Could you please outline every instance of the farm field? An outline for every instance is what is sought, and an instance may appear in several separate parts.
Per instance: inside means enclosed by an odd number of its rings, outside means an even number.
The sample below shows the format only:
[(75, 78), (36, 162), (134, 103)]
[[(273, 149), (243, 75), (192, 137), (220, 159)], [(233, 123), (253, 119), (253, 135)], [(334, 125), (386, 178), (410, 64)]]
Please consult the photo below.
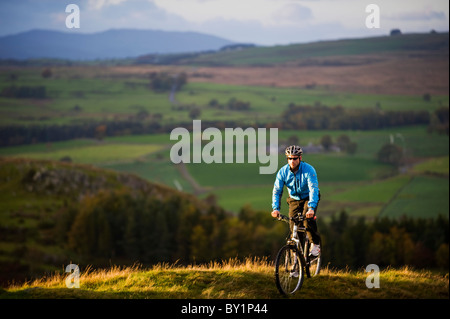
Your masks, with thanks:
[[(328, 217), (344, 209), (354, 216), (365, 216), (369, 218), (380, 216), (398, 217), (404, 214), (409, 216), (426, 217), (445, 215), (448, 211), (448, 160), (448, 136), (426, 134), (425, 127), (419, 126), (385, 131), (343, 132), (336, 131), (331, 134), (334, 138), (345, 133), (358, 144), (358, 150), (352, 155), (332, 152), (311, 154), (305, 153), (304, 160), (314, 165), (318, 173), (322, 197), (320, 205), (321, 216)], [(64, 157), (68, 157), (76, 163), (90, 164), (123, 172), (129, 172), (151, 181), (196, 194), (203, 198), (213, 194), (219, 205), (230, 211), (237, 213), (244, 205), (269, 212), (271, 208), (271, 195), (275, 174), (269, 175), (259, 174), (259, 163), (240, 163), (184, 164), (187, 172), (197, 182), (195, 187), (179, 167), (170, 161), (170, 148), (176, 142), (171, 140), (168, 134), (113, 137), (107, 138), (101, 142), (94, 140), (81, 140), (4, 148), (0, 149), (0, 156), (12, 156), (39, 159), (59, 160)], [(376, 153), (385, 142), (389, 140), (391, 134), (402, 134), (404, 141), (397, 138), (396, 143), (407, 145), (406, 150), (410, 157), (410, 164), (403, 173), (399, 174), (389, 165), (378, 163), (375, 158)], [(279, 136), (280, 143), (293, 134), (305, 145), (318, 142), (325, 131), (308, 131), (304, 132), (280, 131)], [(285, 164), (284, 156), (279, 155), (278, 168)], [(424, 202), (423, 198), (434, 199)]]
[[(6, 75), (10, 71), (17, 75), (14, 85), (46, 85), (48, 99), (26, 99), (0, 98), (1, 125), (69, 125), (93, 120), (102, 121), (155, 121), (155, 114), (159, 123), (171, 124), (192, 122), (188, 111), (194, 107), (200, 109), (200, 119), (204, 121), (235, 121), (243, 125), (256, 125), (279, 120), (289, 104), (342, 106), (346, 109), (373, 109), (377, 106), (386, 111), (433, 111), (448, 104), (448, 95), (433, 95), (430, 101), (423, 100), (422, 94), (410, 95), (341, 92), (321, 85), (313, 88), (240, 85), (205, 81), (195, 77), (175, 95), (178, 104), (189, 106), (181, 109), (170, 102), (168, 93), (157, 93), (149, 90), (148, 72), (162, 70), (179, 73), (180, 67), (167, 67), (132, 68), (117, 67), (105, 68), (94, 67), (53, 68), (54, 77), (42, 80), (37, 69), (21, 68), (2, 71), (1, 89), (11, 84)], [(321, 215), (328, 217), (344, 209), (354, 216), (398, 216), (404, 214), (421, 217), (435, 216), (448, 213), (448, 136), (427, 133), (425, 125), (366, 131), (314, 130), (308, 131), (279, 130), (279, 145), (286, 144), (290, 137), (295, 136), (301, 146), (318, 145), (323, 135), (330, 135), (334, 140), (343, 133), (358, 145), (354, 155), (339, 153), (305, 153), (304, 160), (316, 167), (322, 192)], [(213, 195), (217, 202), (226, 209), (236, 213), (244, 206), (249, 205), (256, 209), (269, 211), (274, 176), (258, 174), (259, 164), (186, 164), (184, 168), (171, 163), (169, 154), (172, 144), (168, 133), (149, 135), (129, 135), (125, 130), (121, 136), (98, 139), (84, 139), (1, 148), (0, 155), (57, 160), (67, 157), (75, 163), (83, 163), (135, 174), (151, 181), (196, 194), (203, 198)], [(402, 178), (395, 178), (396, 172), (388, 165), (376, 162), (376, 155), (382, 145), (390, 141), (402, 147), (409, 162)], [(250, 103), (250, 109), (245, 111), (221, 110), (208, 106), (213, 99), (223, 104), (233, 98)], [(429, 194), (438, 198), (424, 211), (421, 198)], [(409, 193), (407, 185), (414, 190), (420, 187), (424, 183), (421, 194)], [(414, 175), (426, 176), (436, 174), (436, 182), (430, 182), (429, 177), (421, 179)], [(278, 168), (285, 164), (283, 156), (279, 156)], [(382, 197), (373, 195), (382, 192)]]
[[(52, 67), (52, 77), (43, 79), (38, 67), (1, 67), (0, 90), (11, 85), (22, 86), (46, 85), (47, 99), (21, 99), (0, 97), (0, 124), (5, 125), (32, 125), (47, 126), (80, 124), (94, 121), (108, 123), (124, 121), (139, 122), (154, 122), (176, 126), (191, 123), (190, 109), (198, 108), (201, 121), (233, 121), (242, 125), (255, 125), (262, 127), (267, 123), (282, 120), (281, 114), (289, 109), (289, 104), (333, 107), (339, 105), (348, 110), (378, 109), (382, 111), (424, 111), (431, 112), (449, 105), (448, 92), (435, 85), (433, 81), (443, 82), (434, 76), (421, 91), (408, 91), (408, 83), (394, 85), (401, 93), (379, 88), (343, 90), (337, 78), (327, 77), (332, 82), (322, 83), (310, 78), (328, 72), (347, 73), (348, 68), (367, 67), (379, 67), (381, 72), (370, 72), (375, 77), (393, 68), (393, 61), (401, 57), (383, 55), (371, 63), (357, 58), (358, 64), (345, 67), (314, 65), (288, 66), (279, 63), (270, 67), (147, 66), (96, 66)], [(304, 160), (315, 166), (318, 172), (322, 196), (321, 215), (327, 218), (344, 209), (354, 216), (398, 216), (402, 214), (426, 217), (448, 212), (448, 136), (428, 133), (425, 125), (375, 130), (278, 130), (279, 146), (285, 145), (293, 136), (301, 146), (319, 145), (322, 137), (328, 134), (334, 141), (343, 133), (358, 145), (354, 154), (336, 153), (305, 153)], [(131, 134), (125, 130), (116, 137), (106, 136), (95, 139), (83, 139), (0, 148), (0, 155), (40, 159), (60, 160), (65, 158), (77, 163), (90, 164), (123, 172), (130, 172), (146, 179), (206, 198), (213, 195), (218, 204), (235, 214), (245, 205), (269, 212), (274, 175), (260, 175), (258, 171), (260, 164), (194, 164), (176, 165), (170, 162), (170, 149), (173, 144), (168, 133), (148, 134)], [(155, 92), (149, 89), (151, 72), (187, 73), (189, 82), (175, 93), (175, 101), (170, 101), (168, 92)], [(376, 159), (377, 151), (390, 141), (402, 148), (407, 160), (399, 175), (390, 165), (379, 163)], [(240, 111), (214, 108), (209, 104), (214, 100), (221, 104), (225, 104), (232, 99), (249, 102), (249, 110)], [(439, 198), (424, 212), (421, 198), (430, 195)], [(427, 62), (423, 57), (413, 62), (423, 66), (415, 76), (424, 78)], [(309, 82), (296, 82), (292, 75), (307, 73)], [(279, 155), (278, 168), (285, 164), (284, 157)], [(423, 93), (432, 92), (430, 99), (424, 99)], [(275, 84), (254, 81), (271, 79)], [(341, 62), (349, 58), (337, 57)], [(443, 66), (436, 62), (432, 67)], [(420, 194), (413, 190), (421, 188)]]
[[(38, 99), (19, 99), (0, 96), (0, 125), (31, 125), (68, 125), (96, 120), (105, 121), (136, 120), (151, 121), (157, 119), (159, 123), (177, 123), (190, 121), (189, 112), (192, 108), (199, 108), (202, 120), (236, 120), (245, 123), (263, 123), (280, 119), (280, 115), (292, 103), (300, 105), (325, 105), (332, 107), (339, 105), (351, 109), (366, 108), (373, 109), (377, 107), (384, 111), (421, 110), (432, 111), (440, 107), (449, 105), (448, 86), (443, 79), (426, 81), (430, 88), (412, 89), (403, 82), (388, 85), (398, 88), (410, 89), (408, 93), (391, 91), (387, 89), (359, 90), (352, 87), (337, 87), (343, 83), (338, 74), (346, 74), (346, 70), (339, 68), (331, 68), (337, 73), (335, 78), (326, 76), (328, 82), (321, 83), (310, 78), (318, 75), (328, 68), (318, 67), (308, 70), (275, 66), (271, 68), (229, 68), (225, 70), (218, 68), (198, 69), (193, 67), (157, 66), (131, 66), (125, 67), (75, 66), (70, 68), (66, 67), (52, 67), (52, 77), (43, 79), (41, 75), (42, 70), (34, 67), (0, 67), (0, 91), (12, 86), (21, 87), (45, 87), (46, 97)], [(189, 82), (175, 94), (176, 103), (169, 102), (169, 94), (150, 90), (149, 73), (166, 72), (170, 74), (187, 73)], [(247, 111), (222, 110), (210, 107), (209, 103), (214, 99), (220, 103), (225, 103), (234, 98), (251, 104)], [(252, 79), (268, 79), (276, 83), (287, 81), (287, 85), (274, 85), (252, 81)], [(306, 78), (312, 83), (297, 83), (294, 78), (285, 78), (289, 75), (295, 75), (301, 79)], [(392, 66), (378, 66), (381, 74), (385, 70), (392, 70)], [(431, 100), (422, 99), (425, 93), (431, 94)], [(379, 83), (385, 83), (385, 80), (375, 80)], [(430, 72), (436, 72), (428, 68), (423, 67)], [(418, 76), (428, 76), (419, 72)], [(298, 76), (306, 71), (305, 76)], [(379, 74), (372, 71), (368, 74)]]
[[(376, 110), (380, 113), (394, 111), (432, 112), (449, 106), (448, 79), (448, 35), (410, 35), (397, 39), (386, 37), (263, 48), (204, 55), (197, 58), (178, 61), (176, 65), (150, 65), (76, 64), (71, 66), (57, 65), (49, 67), (52, 76), (43, 79), (41, 66), (0, 66), (0, 92), (11, 87), (45, 87), (46, 98), (17, 98), (0, 96), (0, 126), (31, 126), (46, 127), (78, 125), (78, 131), (91, 123), (114, 125), (126, 121), (138, 127), (142, 124), (177, 126), (189, 126), (194, 117), (189, 113), (194, 109), (198, 111), (197, 118), (207, 122), (235, 125), (263, 127), (269, 123), (284, 123), (283, 113), (289, 110), (289, 105), (340, 106), (345, 110)], [(329, 135), (334, 141), (344, 133), (358, 146), (352, 155), (341, 152), (305, 153), (304, 160), (317, 167), (322, 195), (321, 209), (323, 216), (330, 216), (343, 209), (356, 216), (379, 216), (404, 214), (400, 208), (408, 198), (408, 215), (426, 216), (448, 210), (448, 135), (428, 134), (425, 124), (370, 130), (279, 130), (279, 146), (285, 145), (292, 136), (303, 146), (318, 146), (323, 135)], [(115, 137), (109, 135), (58, 142), (43, 143), (45, 136), (29, 145), (0, 148), (0, 156), (10, 156), (57, 160), (65, 158), (77, 163), (90, 164), (124, 172), (130, 172), (149, 180), (198, 195), (203, 198), (213, 195), (220, 205), (236, 214), (244, 204), (263, 210), (269, 210), (273, 176), (258, 174), (259, 164), (197, 164), (173, 165), (168, 154), (172, 145), (168, 132), (153, 134), (133, 133), (130, 128), (122, 128)], [(185, 73), (189, 81), (170, 98), (170, 93), (150, 90), (150, 74), (162, 73), (173, 75)], [(403, 149), (406, 162), (398, 174), (392, 166), (378, 162), (375, 155), (389, 141)], [(439, 200), (433, 202), (435, 209), (425, 212), (414, 203), (427, 194), (436, 195)], [(249, 104), (246, 110), (237, 110), (212, 107), (213, 103), (224, 105), (234, 99)], [(278, 168), (285, 164), (283, 156), (279, 156)], [(415, 190), (419, 188), (423, 184), (420, 196)]]

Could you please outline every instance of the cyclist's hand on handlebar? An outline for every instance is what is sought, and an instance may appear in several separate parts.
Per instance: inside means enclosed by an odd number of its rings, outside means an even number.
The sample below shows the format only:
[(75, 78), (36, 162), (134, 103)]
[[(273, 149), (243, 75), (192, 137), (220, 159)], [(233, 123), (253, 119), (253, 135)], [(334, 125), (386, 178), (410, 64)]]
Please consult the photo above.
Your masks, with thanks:
[(309, 209), (305, 215), (306, 218), (313, 218), (315, 214), (313, 209)]
[(280, 214), (281, 213), (277, 210), (273, 210), (275, 211), (272, 211), (271, 216), (275, 218), (279, 218)]

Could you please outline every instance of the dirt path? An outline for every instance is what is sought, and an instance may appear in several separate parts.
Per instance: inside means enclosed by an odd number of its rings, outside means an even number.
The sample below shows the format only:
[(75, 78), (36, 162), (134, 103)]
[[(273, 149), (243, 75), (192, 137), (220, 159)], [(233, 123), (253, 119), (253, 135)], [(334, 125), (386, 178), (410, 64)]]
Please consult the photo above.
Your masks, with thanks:
[(187, 180), (192, 187), (195, 195), (199, 195), (205, 193), (207, 190), (204, 188), (199, 184), (197, 182), (190, 174), (187, 169), (184, 163), (182, 162), (178, 164), (175, 165), (181, 174), (184, 179)]

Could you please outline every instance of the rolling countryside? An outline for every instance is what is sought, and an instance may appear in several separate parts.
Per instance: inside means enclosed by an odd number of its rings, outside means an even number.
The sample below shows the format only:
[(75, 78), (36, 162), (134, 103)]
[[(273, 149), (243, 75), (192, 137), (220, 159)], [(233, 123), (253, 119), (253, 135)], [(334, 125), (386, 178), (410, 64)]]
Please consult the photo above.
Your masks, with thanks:
[[(173, 163), (170, 152), (177, 141), (170, 137), (175, 128), (185, 128), (192, 133), (193, 120), (201, 120), (203, 129), (216, 127), (223, 137), (227, 128), (278, 128), (278, 144), (268, 146), (266, 152), (276, 149), (278, 169), (285, 165), (284, 147), (296, 143), (304, 148), (303, 160), (316, 168), (321, 192), (318, 219), (328, 247), (324, 252), (330, 270), (323, 275), (338, 282), (347, 274), (340, 274), (335, 280), (335, 269), (359, 269), (372, 262), (381, 266), (426, 268), (436, 272), (422, 277), (428, 280), (437, 273), (445, 273), (447, 296), (438, 288), (431, 298), (448, 298), (448, 255), (449, 161), (448, 115), (449, 101), (448, 33), (440, 34), (430, 33), (335, 41), (191, 54), (162, 55), (158, 63), (148, 62), (144, 57), (86, 62), (52, 60), (4, 61), (0, 64), (0, 175), (2, 191), (0, 195), (0, 263), (2, 284), (36, 278), (45, 273), (57, 272), (71, 260), (87, 265), (106, 267), (112, 263), (131, 267), (136, 261), (150, 267), (158, 263), (178, 261), (184, 265), (252, 256), (272, 258), (285, 239), (286, 229), (270, 218), (274, 174), (259, 174), (260, 162), (225, 163), (225, 154), (221, 163)], [(194, 287), (194, 296), (172, 291), (174, 298), (240, 298), (244, 295)], [(80, 297), (161, 298), (152, 292), (137, 294), (121, 288), (118, 295), (98, 295), (95, 289)], [(411, 298), (406, 287), (395, 294), (378, 296), (365, 292), (339, 295), (342, 298)], [(23, 298), (31, 286), (8, 288), (13, 297)], [(403, 248), (400, 255), (396, 246), (382, 246), (385, 238), (396, 238)], [(257, 280), (266, 280), (269, 262), (261, 267)], [(270, 298), (271, 290), (248, 295), (252, 298)], [(382, 150), (387, 146), (397, 151), (388, 158)], [(148, 272), (131, 273), (127, 277), (154, 276)], [(244, 138), (244, 155), (254, 146)], [(199, 281), (208, 280), (209, 273), (198, 271)], [(45, 292), (36, 289), (31, 297), (46, 297)], [(282, 211), (287, 213), (287, 204), (282, 200)], [(91, 238), (92, 247), (80, 238)], [(57, 285), (45, 283), (51, 289), (59, 289)], [(344, 254), (341, 247), (353, 247)], [(203, 148), (209, 141), (205, 138), (201, 141)], [(361, 229), (366, 230), (367, 238), (360, 234)], [(422, 276), (408, 272), (409, 277)]]

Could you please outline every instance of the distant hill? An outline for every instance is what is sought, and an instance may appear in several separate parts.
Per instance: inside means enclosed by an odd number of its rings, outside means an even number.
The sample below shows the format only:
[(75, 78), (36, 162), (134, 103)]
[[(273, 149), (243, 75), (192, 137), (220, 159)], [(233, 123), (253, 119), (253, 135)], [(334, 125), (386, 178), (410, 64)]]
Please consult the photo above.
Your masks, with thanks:
[(76, 60), (86, 60), (120, 58), (134, 57), (147, 54), (169, 54), (218, 50), (225, 46), (232, 45), (231, 41), (211, 35), (193, 32), (175, 32), (150, 30), (117, 29), (92, 34), (43, 30), (33, 30), (13, 35), (0, 37), (0, 59), (16, 59), (53, 58)]
[(449, 33), (428, 33), (426, 34), (409, 34), (364, 38), (335, 40), (265, 47), (250, 47), (239, 50), (225, 50), (208, 54), (200, 54), (186, 58), (181, 56), (176, 64), (191, 64), (209, 66), (266, 66), (289, 63), (295, 63), (296, 65), (335, 66), (352, 65), (370, 62), (367, 58), (354, 60), (354, 56), (371, 56), (369, 60), (378, 59), (380, 54), (421, 54), (433, 58), (437, 55), (449, 55)]

